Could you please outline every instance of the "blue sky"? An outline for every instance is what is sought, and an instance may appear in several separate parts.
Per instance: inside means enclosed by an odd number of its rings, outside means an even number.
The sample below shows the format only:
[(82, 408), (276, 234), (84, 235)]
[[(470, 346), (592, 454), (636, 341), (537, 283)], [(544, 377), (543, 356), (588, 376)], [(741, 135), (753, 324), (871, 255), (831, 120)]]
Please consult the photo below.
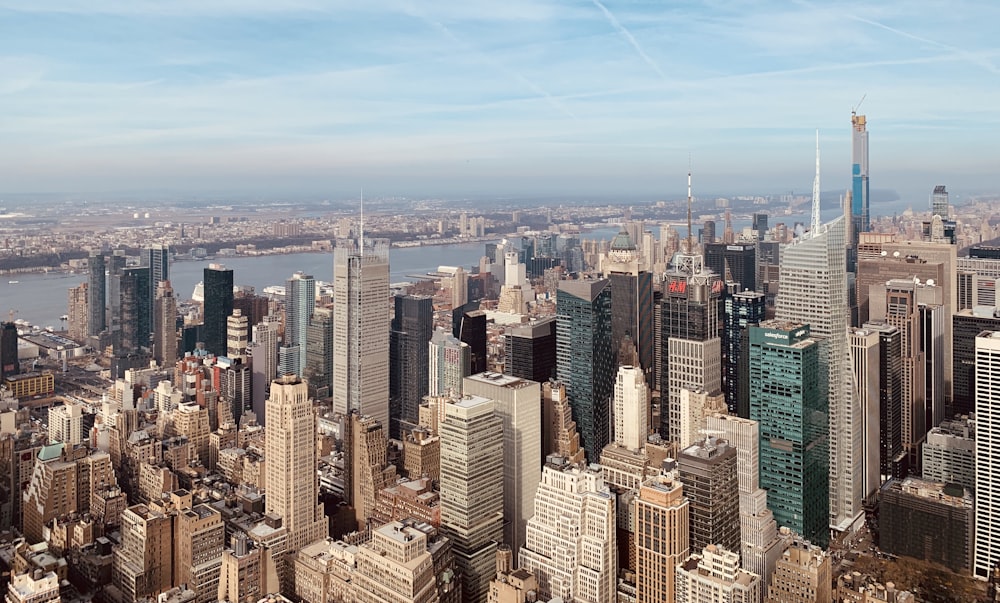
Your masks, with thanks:
[(701, 190), (722, 193), (812, 190), (814, 129), (821, 129), (824, 191), (850, 186), (850, 109), (867, 93), (860, 111), (869, 117), (872, 188), (893, 188), (923, 204), (934, 183), (946, 183), (952, 191), (999, 191), (997, 142), (1000, 138), (1000, 50), (995, 33), (1000, 4), (991, 1), (821, 2), (604, 0), (0, 0), (0, 192), (166, 191), (288, 197), (307, 195), (350, 196), (362, 186), (373, 195), (565, 195), (682, 197), (689, 155)]

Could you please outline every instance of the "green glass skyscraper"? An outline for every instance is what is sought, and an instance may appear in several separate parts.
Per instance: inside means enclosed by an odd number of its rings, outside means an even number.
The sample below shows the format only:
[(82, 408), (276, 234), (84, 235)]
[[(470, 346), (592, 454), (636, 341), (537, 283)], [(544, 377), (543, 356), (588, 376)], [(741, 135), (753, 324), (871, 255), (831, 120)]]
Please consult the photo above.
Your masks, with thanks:
[(810, 326), (783, 321), (766, 321), (749, 329), (750, 353), (750, 418), (759, 422), (760, 444), (760, 486), (768, 491), (768, 504), (778, 524), (789, 527), (813, 542), (825, 547), (828, 541), (829, 495), (828, 408), (827, 397), (820, 388), (819, 345), (810, 336)]
[(578, 426), (582, 444), (590, 462), (596, 462), (602, 449), (610, 442), (610, 402), (616, 374), (614, 351), (612, 347), (611, 287), (608, 279), (560, 281), (557, 299), (557, 377), (565, 384), (573, 418)]

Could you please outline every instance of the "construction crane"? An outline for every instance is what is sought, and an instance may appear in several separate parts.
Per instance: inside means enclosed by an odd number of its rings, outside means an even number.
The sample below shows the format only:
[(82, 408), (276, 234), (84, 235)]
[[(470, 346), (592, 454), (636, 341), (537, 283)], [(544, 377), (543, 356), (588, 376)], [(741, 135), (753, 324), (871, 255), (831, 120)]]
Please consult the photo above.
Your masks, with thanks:
[(867, 95), (867, 93), (865, 93), (860, 100), (852, 109), (852, 116), (856, 115), (857, 111), (860, 107), (864, 101)]

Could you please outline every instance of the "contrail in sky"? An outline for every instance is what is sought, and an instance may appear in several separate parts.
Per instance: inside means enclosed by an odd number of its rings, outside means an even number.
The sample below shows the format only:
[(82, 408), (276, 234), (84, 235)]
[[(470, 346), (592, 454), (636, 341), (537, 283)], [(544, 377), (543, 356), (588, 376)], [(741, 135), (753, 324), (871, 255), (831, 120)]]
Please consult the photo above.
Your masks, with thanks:
[(668, 79), (666, 75), (659, 66), (642, 48), (634, 37), (602, 3), (598, 0), (592, 0), (593, 4), (600, 9), (613, 28), (626, 38), (629, 43), (648, 66), (664, 79)]

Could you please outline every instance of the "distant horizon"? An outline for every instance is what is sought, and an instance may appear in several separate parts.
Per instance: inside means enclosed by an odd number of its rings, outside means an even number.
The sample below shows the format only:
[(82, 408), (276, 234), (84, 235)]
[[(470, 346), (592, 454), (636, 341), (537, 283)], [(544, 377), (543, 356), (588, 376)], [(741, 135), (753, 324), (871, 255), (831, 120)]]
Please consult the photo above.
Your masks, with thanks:
[(846, 190), (850, 185), (851, 110), (868, 117), (871, 187), (895, 190), (918, 205), (938, 183), (955, 190), (1000, 194), (995, 142), (1000, 136), (995, 106), (1000, 95), (1000, 48), (990, 25), (1000, 21), (1000, 3), (973, 1), (944, 10), (930, 0), (826, 3), (768, 1), (748, 4), (652, 3), (629, 0), (443, 0), (432, 2), (318, 0), (221, 2), (209, 0), (43, 0), (0, 0), (5, 35), (0, 39), (1, 161), (6, 195), (57, 190), (76, 196), (135, 191), (173, 191), (171, 195), (316, 197), (347, 198), (363, 185), (375, 195), (462, 198), (593, 196), (627, 198), (683, 196), (686, 167), (693, 165), (696, 192), (727, 195), (750, 191), (811, 190), (815, 130), (820, 129), (824, 190)]

